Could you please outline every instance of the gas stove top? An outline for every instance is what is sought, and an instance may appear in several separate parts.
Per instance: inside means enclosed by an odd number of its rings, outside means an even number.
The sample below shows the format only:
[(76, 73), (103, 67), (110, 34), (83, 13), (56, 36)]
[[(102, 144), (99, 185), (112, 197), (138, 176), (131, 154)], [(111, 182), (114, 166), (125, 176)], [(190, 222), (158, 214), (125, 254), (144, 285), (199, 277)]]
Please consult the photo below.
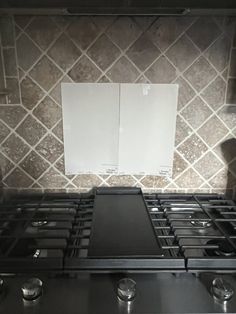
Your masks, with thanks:
[(28, 272), (36, 270), (44, 271), (69, 272), (81, 271), (108, 272), (123, 270), (131, 272), (160, 271), (183, 272), (181, 271), (196, 272), (210, 271), (231, 272), (236, 272), (236, 204), (231, 200), (227, 200), (222, 196), (210, 194), (142, 194), (140, 189), (98, 188), (95, 193), (76, 195), (68, 194), (46, 195), (39, 197), (20, 197), (0, 205), (0, 267), (2, 272)]

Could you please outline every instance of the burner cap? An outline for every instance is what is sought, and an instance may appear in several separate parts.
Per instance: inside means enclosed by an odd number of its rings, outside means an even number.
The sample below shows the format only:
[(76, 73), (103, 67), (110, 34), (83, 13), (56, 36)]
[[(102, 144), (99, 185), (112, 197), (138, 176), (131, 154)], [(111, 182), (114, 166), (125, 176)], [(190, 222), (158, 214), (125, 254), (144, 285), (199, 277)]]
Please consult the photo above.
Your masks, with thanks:
[(48, 223), (47, 220), (40, 220), (38, 221), (34, 221), (31, 223), (32, 227), (38, 227), (36, 228), (41, 227), (47, 224)]
[[(209, 221), (209, 219), (204, 213), (200, 212), (194, 212), (191, 216), (190, 214), (190, 219), (193, 219), (189, 222), (194, 226), (203, 228), (207, 228), (212, 226), (212, 221)], [(197, 220), (200, 219), (202, 220)]]
[(227, 240), (222, 240), (212, 239), (214, 240), (210, 240), (206, 243), (209, 245), (218, 245), (218, 248), (214, 249), (206, 249), (207, 254), (210, 256), (215, 256), (215, 255), (219, 256), (228, 257), (232, 257), (236, 256), (236, 253), (234, 249)]

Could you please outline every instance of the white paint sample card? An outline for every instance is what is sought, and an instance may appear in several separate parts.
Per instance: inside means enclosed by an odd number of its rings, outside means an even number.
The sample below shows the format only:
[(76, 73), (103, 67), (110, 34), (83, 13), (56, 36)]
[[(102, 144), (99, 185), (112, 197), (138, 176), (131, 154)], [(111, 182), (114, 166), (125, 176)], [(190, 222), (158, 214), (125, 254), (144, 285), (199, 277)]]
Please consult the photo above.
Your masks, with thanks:
[(172, 172), (178, 93), (178, 85), (174, 84), (124, 84), (102, 83), (62, 83), (63, 128), (64, 132), (65, 174), (90, 173), (107, 174), (111, 173), (130, 174), (137, 174), (171, 176)]
[(174, 146), (177, 109), (178, 89), (178, 85), (172, 84), (121, 84), (120, 89), (120, 124), (119, 147), (119, 173), (142, 174), (147, 174), (171, 176), (172, 170)]
[(117, 172), (118, 161), (119, 121), (119, 84), (68, 83), (62, 83), (62, 90), (63, 124), (64, 140), (65, 162), (65, 174), (90, 173), (110, 173)]

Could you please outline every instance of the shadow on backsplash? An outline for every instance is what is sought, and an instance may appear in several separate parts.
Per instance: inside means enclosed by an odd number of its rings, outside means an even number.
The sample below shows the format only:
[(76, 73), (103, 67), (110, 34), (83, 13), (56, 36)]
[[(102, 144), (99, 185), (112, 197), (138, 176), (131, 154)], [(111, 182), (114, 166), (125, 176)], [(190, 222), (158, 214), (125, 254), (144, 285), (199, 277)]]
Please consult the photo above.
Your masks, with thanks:
[(234, 196), (235, 191), (234, 190), (236, 186), (236, 181), (235, 177), (236, 171), (236, 138), (231, 138), (221, 143), (221, 148), (222, 154), (228, 167), (227, 172), (227, 181), (225, 189), (225, 193), (227, 197), (232, 197), (231, 191), (234, 191), (233, 195), (235, 199), (235, 194)]

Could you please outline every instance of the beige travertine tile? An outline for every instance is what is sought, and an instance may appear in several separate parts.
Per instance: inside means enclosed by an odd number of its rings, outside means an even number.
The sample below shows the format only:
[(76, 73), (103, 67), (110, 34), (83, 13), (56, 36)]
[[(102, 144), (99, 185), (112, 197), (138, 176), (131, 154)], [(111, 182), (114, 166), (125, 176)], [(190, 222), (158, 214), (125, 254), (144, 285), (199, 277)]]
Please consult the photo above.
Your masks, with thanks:
[(200, 17), (190, 28), (187, 32), (188, 35), (191, 39), (201, 50), (205, 50), (208, 46), (209, 47), (212, 42), (220, 35), (221, 31), (215, 22), (213, 18), (206, 16), (208, 17)]
[(103, 15), (105, 16), (95, 16), (91, 18), (93, 22), (101, 31), (105, 31), (112, 23), (115, 19), (117, 17), (113, 16), (110, 16), (106, 15), (108, 16)]
[(29, 153), (20, 164), (20, 167), (26, 171), (29, 175), (35, 179), (36, 179), (42, 175), (49, 167), (51, 165), (44, 160), (36, 153), (33, 151), (31, 151), (30, 154)]
[(105, 75), (103, 76), (99, 79), (98, 83), (109, 83), (110, 81)]
[(158, 18), (155, 16), (134, 16), (133, 18), (134, 20), (142, 30), (143, 31), (145, 31), (150, 25), (154, 23), (154, 21)]
[(7, 137), (10, 132), (10, 130), (0, 119), (0, 143)]
[(227, 94), (226, 103), (229, 104), (234, 104), (235, 106), (236, 102), (236, 79), (229, 79), (228, 82), (227, 90)]
[(180, 110), (196, 95), (194, 91), (187, 81), (181, 77), (179, 77), (173, 82), (179, 85), (178, 96), (178, 110)]
[(114, 23), (107, 29), (106, 33), (114, 43), (120, 47), (121, 49), (125, 49), (135, 41), (141, 33), (141, 29), (140, 28), (132, 18), (127, 16), (123, 16), (125, 17), (118, 17)]
[(187, 169), (188, 165), (184, 159), (176, 152), (174, 153), (173, 170), (173, 177), (174, 179), (185, 170)]
[(38, 181), (40, 185), (44, 188), (54, 189), (57, 188), (63, 188), (67, 185), (68, 181), (68, 180), (57, 171), (54, 168), (50, 168)]
[(195, 162), (198, 159), (207, 151), (207, 147), (202, 141), (196, 134), (193, 134), (181, 144), (178, 148), (178, 152), (191, 164)]
[(153, 83), (170, 83), (174, 81), (177, 75), (175, 69), (166, 58), (167, 57), (161, 56), (145, 73), (145, 74), (149, 80)]
[(228, 178), (227, 169), (223, 169), (213, 177), (209, 182), (212, 187), (215, 188), (223, 189), (227, 187)]
[(183, 71), (199, 56), (200, 52), (192, 43), (185, 34), (184, 36), (183, 34), (171, 48), (167, 50), (166, 55), (172, 62), (177, 68), (178, 70), (182, 72)]
[(203, 182), (203, 181), (195, 171), (191, 168), (187, 170), (186, 170), (182, 175), (175, 180), (175, 184), (176, 183), (178, 187), (183, 188), (194, 188), (196, 189), (200, 187)]
[(15, 128), (25, 116), (27, 112), (26, 111), (23, 107), (18, 105), (12, 106), (7, 105), (5, 106), (0, 106), (0, 119), (2, 119), (6, 124), (12, 128)]
[(193, 131), (184, 121), (178, 114), (177, 116), (176, 127), (175, 140), (175, 144), (176, 146), (180, 144), (184, 139), (190, 135)]
[(30, 115), (28, 115), (24, 121), (20, 124), (16, 130), (17, 133), (28, 143), (32, 146), (37, 144), (40, 140), (45, 134), (46, 133), (46, 129), (39, 123)]
[(37, 85), (34, 83), (30, 77), (26, 76), (21, 82), (20, 86), (21, 90), (21, 93), (22, 103), (24, 107), (30, 110), (39, 102), (39, 100), (43, 98), (45, 94), (43, 90)]
[(53, 133), (62, 141), (63, 141), (63, 124), (61, 120), (52, 130)]
[(46, 127), (50, 129), (51, 128), (61, 119), (62, 119), (62, 112), (61, 107), (58, 106), (50, 97), (46, 96), (38, 105), (33, 111), (33, 115), (37, 117)]
[(167, 49), (181, 34), (184, 30), (186, 30), (189, 25), (194, 21), (194, 17), (186, 17), (182, 18), (176, 17), (159, 17), (155, 22), (150, 28), (148, 31), (148, 34), (150, 38), (153, 42), (155, 44), (163, 51)]
[(142, 34), (129, 49), (126, 53), (130, 60), (132, 60), (138, 68), (142, 71), (146, 70), (146, 69), (160, 54), (160, 50), (151, 42), (146, 34)]
[(136, 182), (132, 176), (128, 175), (111, 175), (107, 181), (106, 179), (106, 183), (107, 183), (111, 186), (133, 186)]
[(42, 87), (48, 91), (60, 78), (62, 76), (62, 72), (45, 56), (39, 60), (39, 61), (33, 68), (30, 72), (29, 75)]
[(50, 93), (50, 95), (57, 103), (61, 105), (61, 83), (65, 83), (72, 82), (71, 78), (67, 77), (69, 76), (64, 76), (59, 82), (52, 90)]
[(115, 46), (107, 36), (103, 34), (102, 36), (98, 38), (95, 42), (89, 49), (87, 53), (88, 55), (99, 67), (101, 69), (104, 71), (117, 59), (120, 54), (120, 50)]
[(4, 183), (8, 185), (6, 186), (17, 188), (26, 188), (30, 186), (33, 182), (33, 180), (23, 172), (20, 168), (16, 168), (4, 179)]
[(74, 82), (96, 82), (96, 81), (99, 77), (101, 74), (100, 70), (85, 56), (83, 56), (73, 67), (69, 72), (68, 74)]
[(99, 33), (100, 32), (99, 28), (95, 25), (90, 17), (83, 16), (85, 17), (78, 17), (71, 19), (71, 22), (66, 31), (66, 32), (71, 39), (82, 49), (87, 49), (89, 45), (93, 42)]
[(202, 97), (213, 110), (217, 110), (219, 107), (223, 105), (225, 100), (226, 84), (222, 78), (218, 76), (201, 94)]
[(227, 65), (229, 61), (230, 47), (230, 42), (229, 38), (225, 35), (221, 36), (216, 40), (216, 41), (204, 54), (207, 59), (215, 66), (218, 71), (220, 71), (224, 70)]
[(49, 16), (37, 16), (33, 18), (33, 19), (30, 23), (26, 28), (25, 30), (32, 40), (42, 49), (46, 49), (58, 35), (59, 33), (59, 29)]
[(14, 165), (12, 162), (1, 153), (0, 154), (0, 176), (1, 180), (3, 178), (13, 169)]
[(11, 160), (16, 163), (20, 161), (26, 154), (30, 150), (29, 146), (24, 143), (20, 138), (21, 137), (14, 135), (16, 134), (11, 134), (7, 139), (1, 146), (1, 151)]
[(136, 69), (130, 62), (126, 57), (122, 57), (116, 62), (110, 70), (108, 70), (107, 75), (112, 81), (112, 82), (121, 83), (133, 83), (136, 79), (138, 77), (139, 73)]
[(100, 185), (102, 181), (101, 180), (97, 175), (89, 174), (80, 174), (82, 175), (77, 175), (73, 181), (73, 185), (74, 184), (79, 188), (90, 188), (95, 187)]
[(224, 122), (229, 129), (232, 129), (236, 127), (236, 106), (228, 105), (224, 105), (217, 113), (217, 114)]
[(5, 68), (5, 75), (8, 76), (18, 76), (16, 62), (16, 55), (15, 48), (7, 48), (3, 49), (4, 64)]
[(218, 74), (204, 57), (200, 57), (197, 61), (186, 70), (184, 74), (185, 77), (192, 85), (198, 92), (200, 91), (209, 84), (212, 79)]
[(63, 146), (53, 135), (49, 134), (36, 146), (36, 151), (48, 161), (52, 163), (58, 159), (62, 154), (63, 152)]
[(10, 47), (14, 46), (15, 42), (14, 41), (14, 29), (12, 21), (13, 21), (11, 16), (4, 15), (6, 16), (0, 16), (0, 30), (1, 40), (2, 46), (6, 47), (6, 46)]
[[(211, 109), (198, 97), (197, 97), (191, 101), (190, 104), (181, 111), (181, 114), (185, 119), (191, 126), (194, 129), (200, 127), (207, 118), (213, 113)], [(196, 112), (196, 114), (193, 114), (193, 112)]]
[(64, 34), (62, 34), (56, 41), (47, 53), (57, 64), (62, 70), (66, 71), (73, 65), (76, 60), (80, 57), (81, 53), (80, 51), (70, 39)]
[(19, 85), (18, 78), (6, 78), (6, 85), (9, 92), (7, 96), (8, 102), (8, 104), (20, 104), (20, 98)]
[(15, 15), (14, 18), (15, 23), (22, 29), (23, 29), (28, 25), (32, 18), (32, 16), (28, 15)]
[(209, 152), (201, 158), (194, 166), (194, 169), (198, 171), (199, 175), (200, 174), (207, 180), (210, 178), (222, 168), (223, 168), (224, 165), (210, 152)]
[(155, 176), (147, 175), (140, 181), (144, 186), (144, 187), (149, 188), (163, 188), (167, 186), (170, 182), (168, 178), (164, 177)]
[(24, 34), (23, 34), (17, 39), (16, 43), (18, 60), (18, 64), (23, 70), (27, 71), (39, 58), (41, 54), (40, 50), (39, 50), (33, 42)]
[(222, 123), (217, 117), (215, 114), (214, 116), (209, 119), (198, 131), (198, 133), (209, 146), (211, 147), (213, 146), (223, 138), (228, 132), (228, 131), (224, 125)]

